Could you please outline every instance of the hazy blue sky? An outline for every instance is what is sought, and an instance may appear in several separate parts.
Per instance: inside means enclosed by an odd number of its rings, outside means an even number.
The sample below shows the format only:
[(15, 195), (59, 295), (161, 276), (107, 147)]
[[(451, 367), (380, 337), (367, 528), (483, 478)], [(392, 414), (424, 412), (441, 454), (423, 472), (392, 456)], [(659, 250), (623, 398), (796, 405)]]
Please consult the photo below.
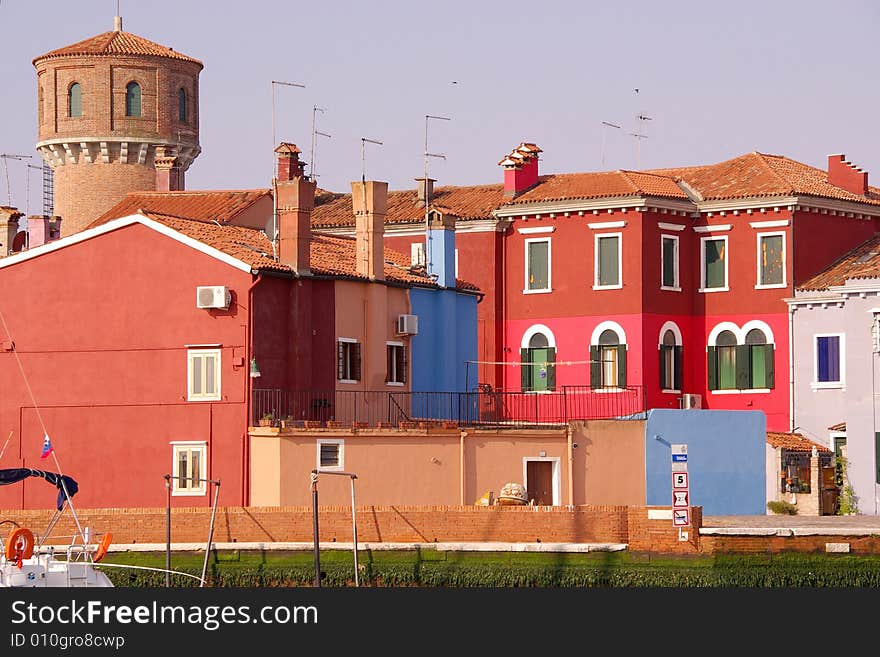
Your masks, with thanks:
[[(453, 121), (431, 121), (429, 149), (448, 158), (430, 160), (430, 174), (442, 184), (481, 184), (501, 181), (498, 160), (521, 141), (533, 141), (543, 148), (542, 173), (599, 170), (605, 133), (605, 169), (637, 168), (637, 114), (648, 115), (640, 155), (641, 169), (717, 162), (753, 150), (782, 154), (824, 169), (827, 154), (840, 152), (870, 172), (872, 184), (880, 184), (880, 138), (877, 131), (880, 4), (867, 0), (694, 2), (623, 2), (484, 0), (433, 2), (288, 2), (265, 0), (121, 0), (124, 29), (201, 59), (201, 155), (187, 173), (188, 188), (243, 188), (268, 186), (272, 172), (272, 79), (304, 83), (305, 89), (277, 87), (277, 138), (296, 142), (310, 158), (312, 106), (326, 107), (317, 128), (333, 136), (319, 139), (317, 165), (320, 187), (343, 192), (361, 173), (361, 136), (385, 142), (383, 147), (367, 145), (367, 177), (388, 181), (393, 189), (411, 187), (423, 171), (425, 114), (448, 115)], [(0, 0), (0, 25), (4, 47), (0, 63), (0, 152), (35, 154), (36, 98), (33, 57), (113, 28), (116, 0)], [(25, 166), (9, 162), (14, 204), (25, 209)], [(30, 212), (40, 209), (39, 175), (31, 175)], [(621, 129), (602, 127), (602, 120), (619, 124)], [(7, 203), (4, 179), (0, 203)]]

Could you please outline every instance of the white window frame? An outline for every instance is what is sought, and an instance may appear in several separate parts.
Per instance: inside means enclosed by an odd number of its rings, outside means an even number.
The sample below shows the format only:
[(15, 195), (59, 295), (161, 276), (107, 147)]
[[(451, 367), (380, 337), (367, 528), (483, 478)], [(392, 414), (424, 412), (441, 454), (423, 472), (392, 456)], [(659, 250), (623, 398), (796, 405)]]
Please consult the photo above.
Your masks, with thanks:
[[(324, 471), (340, 471), (344, 469), (344, 439), (339, 439), (321, 438), (316, 441), (316, 469)], [(338, 446), (338, 463), (334, 466), (321, 466), (321, 446), (325, 444), (334, 444)]]
[[(357, 344), (360, 342), (356, 339), (343, 337), (337, 337), (337, 343)], [(360, 383), (360, 381), (355, 379), (337, 379), (337, 383), (356, 384)], [(351, 368), (349, 365), (349, 372)], [(350, 352), (349, 357), (350, 359)]]
[[(726, 292), (730, 290), (729, 283), (729, 267), (730, 257), (728, 235), (710, 235), (701, 238), (700, 245), (700, 287), (698, 291), (701, 293)], [(706, 288), (706, 245), (707, 241), (718, 241), (720, 240), (724, 242), (725, 285), (723, 287), (711, 288)]]
[[(222, 397), (221, 375), (222, 367), (222, 348), (191, 348), (187, 350), (187, 400), (199, 402), (204, 401), (219, 401)], [(211, 393), (203, 392), (197, 394), (193, 392), (193, 362), (196, 357), (204, 357), (207, 356), (215, 356), (215, 368), (214, 372), (215, 384), (215, 391)]]
[[(787, 263), (786, 240), (786, 232), (782, 231), (776, 231), (774, 232), (765, 232), (756, 234), (756, 282), (755, 289), (777, 289), (787, 287)], [(765, 284), (761, 282), (761, 240), (766, 237), (778, 237), (782, 237), (782, 283), (774, 284)]]
[(411, 244), (411, 266), (415, 267), (418, 266), (425, 266), (426, 262), (426, 254), (424, 242), (415, 242)]
[[(678, 235), (661, 234), (660, 266), (660, 290), (681, 292), (680, 281), (680, 239)], [(664, 253), (663, 248), (664, 244), (664, 240), (670, 240), (674, 242), (674, 266), (674, 283), (672, 287), (664, 285), (663, 269), (664, 263)]]
[[(552, 292), (552, 249), (551, 238), (548, 237), (544, 238), (530, 238), (524, 240), (524, 261), (525, 265), (523, 294), (544, 294)], [(547, 242), (547, 287), (538, 289), (529, 289), (529, 255), (530, 243)]]
[[(673, 332), (676, 347), (683, 347), (683, 341), (681, 332), (676, 322), (670, 320), (664, 323), (660, 330), (658, 338), (658, 351), (662, 351), (663, 347), (669, 345), (664, 345), (663, 339), (667, 331)], [(673, 350), (673, 368), (672, 379), (674, 382), (676, 371), (680, 364), (675, 361)], [(661, 393), (680, 393), (680, 390), (672, 388), (661, 388)], [(683, 372), (681, 372), (682, 378), (683, 381)]]
[(523, 458), (523, 480), (527, 493), (528, 489), (528, 463), (532, 461), (545, 462), (552, 462), (552, 493), (553, 497), (552, 506), (559, 506), (561, 503), (561, 492), (560, 469), (561, 460), (560, 457), (538, 457), (528, 456)]
[[(405, 349), (406, 345), (400, 341), (386, 341), (386, 368), (387, 366), (387, 347), (399, 347)], [(386, 385), (391, 386), (396, 386), (401, 387), (407, 385), (402, 381), (397, 380), (393, 381), (386, 381)], [(395, 362), (395, 375), (397, 375), (396, 368), (396, 359)]]
[[(172, 447), (172, 496), (180, 497), (187, 496), (203, 496), (207, 494), (207, 481), (202, 481), (195, 483), (191, 483), (191, 487), (183, 489), (179, 487), (178, 483), (179, 471), (179, 453), (182, 451), (192, 452), (196, 451), (200, 452), (200, 463), (203, 471), (200, 475), (199, 479), (207, 479), (207, 441), (172, 441), (169, 443)], [(190, 457), (189, 463), (193, 462)]]
[[(628, 351), (628, 346), (626, 332), (620, 324), (611, 320), (606, 320), (599, 323), (593, 330), (590, 341), (590, 347), (596, 346), (600, 348), (600, 354), (602, 345), (599, 344), (600, 337), (605, 330), (612, 330), (618, 337), (618, 349), (622, 348)], [(615, 380), (615, 385), (602, 387), (592, 390), (592, 392), (600, 394), (605, 393), (619, 392), (626, 389), (617, 386)], [(627, 375), (627, 382), (629, 380)]]
[[(623, 289), (623, 274), (622, 270), (623, 266), (622, 257), (622, 232), (614, 233), (600, 233), (594, 235), (594, 283), (591, 289), (596, 290)], [(613, 285), (600, 285), (599, 282), (600, 267), (599, 248), (600, 239), (616, 238), (618, 245), (618, 283)]]
[[(813, 379), (811, 383), (812, 390), (821, 389), (844, 389), (846, 377), (845, 366), (846, 361), (845, 356), (845, 333), (819, 333), (813, 335)], [(839, 337), (839, 381), (820, 382), (818, 379), (818, 337)]]

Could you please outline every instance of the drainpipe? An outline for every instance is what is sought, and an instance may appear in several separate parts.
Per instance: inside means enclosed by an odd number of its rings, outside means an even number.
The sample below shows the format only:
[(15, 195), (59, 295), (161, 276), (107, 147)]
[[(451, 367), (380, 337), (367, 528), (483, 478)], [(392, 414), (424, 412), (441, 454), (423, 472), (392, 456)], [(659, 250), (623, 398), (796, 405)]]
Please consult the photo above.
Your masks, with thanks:
[(573, 430), (572, 423), (569, 422), (566, 430), (567, 436), (568, 475), (568, 492), (568, 502), (569, 506), (574, 506), (573, 466)]
[(465, 506), (465, 439), (469, 432), (465, 431), (461, 431), (460, 434), (460, 505)]
[(243, 506), (248, 506), (249, 502), (249, 444), (250, 438), (248, 429), (251, 424), (252, 406), (251, 393), (250, 364), (252, 356), (253, 318), (253, 290), (263, 279), (263, 274), (259, 272), (256, 278), (249, 287), (247, 291), (248, 305), (248, 319), (246, 328), (244, 393), (246, 405), (246, 429), (244, 439), (244, 452), (242, 462), (243, 469), (241, 498)]
[(794, 394), (795, 390), (794, 379), (794, 355), (793, 332), (793, 317), (795, 310), (795, 305), (789, 305), (788, 312), (788, 340), (789, 344), (788, 348), (789, 372), (789, 412), (790, 422), (789, 431), (793, 431), (795, 427), (794, 406)]

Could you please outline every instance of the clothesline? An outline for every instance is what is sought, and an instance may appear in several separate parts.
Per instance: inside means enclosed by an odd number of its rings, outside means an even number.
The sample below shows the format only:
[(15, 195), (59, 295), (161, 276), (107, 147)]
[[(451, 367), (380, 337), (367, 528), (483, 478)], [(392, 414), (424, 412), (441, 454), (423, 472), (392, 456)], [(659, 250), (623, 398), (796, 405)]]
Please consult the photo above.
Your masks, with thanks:
[(467, 360), (466, 363), (471, 364), (505, 365), (518, 366), (551, 365), (573, 365), (599, 363), (603, 361), (584, 360), (578, 361), (535, 361), (531, 362), (513, 361), (481, 361)]

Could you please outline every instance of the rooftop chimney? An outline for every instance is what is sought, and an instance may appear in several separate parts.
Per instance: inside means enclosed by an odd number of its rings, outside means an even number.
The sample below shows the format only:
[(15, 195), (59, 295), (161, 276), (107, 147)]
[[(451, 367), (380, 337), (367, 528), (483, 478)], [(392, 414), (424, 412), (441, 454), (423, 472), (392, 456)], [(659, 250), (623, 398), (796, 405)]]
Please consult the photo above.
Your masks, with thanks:
[[(289, 266), (299, 275), (310, 275), (310, 249), (311, 233), (310, 216), (314, 206), (316, 183), (303, 175), (303, 167), (298, 158), (299, 150), (294, 144), (282, 143), (275, 151), (277, 155), (277, 169), (279, 174), (276, 186), (276, 205), (278, 217), (278, 231), (279, 235), (278, 258), (280, 262)], [(280, 175), (283, 169), (285, 176)]]
[(426, 240), (427, 273), (434, 278), (438, 285), (448, 288), (455, 288), (457, 285), (455, 267), (455, 235), (456, 219), (453, 215), (447, 214), (434, 210), (429, 213)]
[(543, 151), (532, 143), (523, 142), (509, 154), (502, 159), (498, 164), (504, 168), (504, 193), (506, 197), (514, 198), (536, 185), (538, 181), (538, 154)]
[(833, 185), (857, 195), (866, 195), (868, 191), (868, 172), (864, 171), (845, 160), (845, 155), (841, 154), (832, 154), (828, 156), (828, 182)]
[(417, 200), (423, 205), (427, 203), (433, 196), (433, 186), (436, 180), (431, 178), (415, 178), (418, 185), (417, 190)]
[(358, 182), (351, 182), (353, 211), (356, 221), (356, 268), (358, 275), (375, 280), (384, 280), (384, 226), (387, 204), (387, 182), (372, 181)]
[(13, 242), (18, 231), (19, 226), (18, 219), (24, 215), (15, 208), (4, 206), (0, 206), (0, 258), (13, 253)]
[(120, 16), (115, 16), (114, 19), (114, 31), (119, 32), (123, 31), (122, 24), (122, 17)]
[(180, 161), (178, 157), (171, 155), (172, 149), (167, 149), (164, 147), (157, 147), (154, 162), (156, 173), (155, 177), (156, 191), (180, 191), (185, 189), (184, 172), (180, 165)]
[(59, 239), (61, 234), (61, 217), (57, 216), (39, 215), (30, 215), (28, 218), (28, 248), (34, 248), (55, 240)]

